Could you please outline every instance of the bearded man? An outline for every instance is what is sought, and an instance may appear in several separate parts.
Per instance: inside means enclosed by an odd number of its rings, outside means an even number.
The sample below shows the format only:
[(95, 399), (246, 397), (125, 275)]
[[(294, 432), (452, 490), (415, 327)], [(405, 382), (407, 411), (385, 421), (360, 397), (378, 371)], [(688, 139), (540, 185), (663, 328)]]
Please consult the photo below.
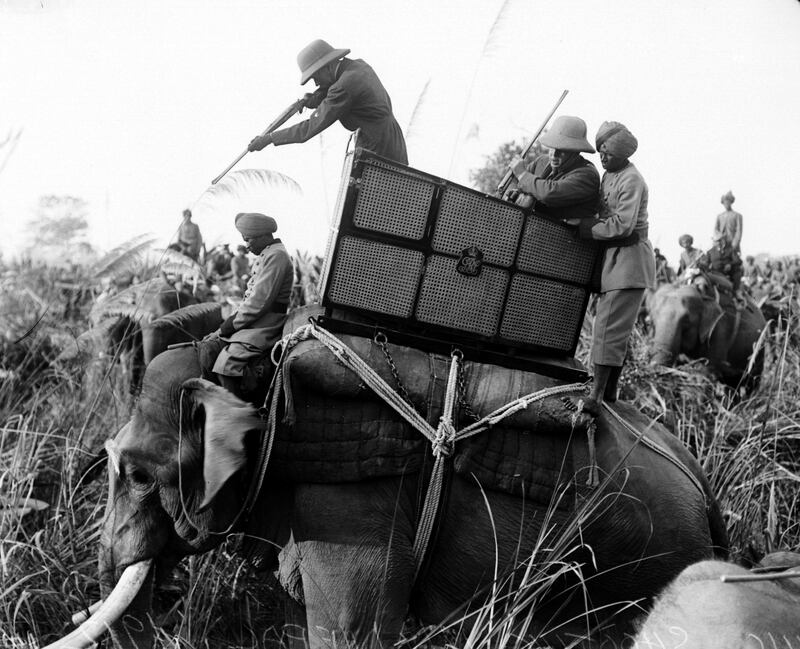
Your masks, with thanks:
[(235, 310), (210, 337), (218, 337), (228, 343), (216, 359), (213, 370), (219, 377), (221, 385), (238, 396), (243, 397), (254, 387), (242, 384), (248, 364), (268, 352), (281, 337), (293, 285), (293, 268), (290, 256), (280, 239), (273, 236), (277, 229), (277, 223), (272, 217), (257, 213), (239, 213), (235, 219), (235, 224), (250, 252), (256, 256), (242, 301)]
[(601, 241), (606, 244), (603, 256), (600, 289), (596, 304), (591, 355), (593, 366), (593, 384), (589, 398), (584, 401), (583, 407), (588, 414), (598, 415), (604, 400), (616, 401), (617, 385), (626, 356), (629, 336), (635, 324), (646, 288), (655, 288), (655, 258), (653, 248), (648, 238), (648, 187), (643, 177), (629, 159), (638, 148), (638, 141), (625, 125), (613, 121), (602, 123), (596, 136), (596, 146), (605, 172), (601, 180), (600, 207), (597, 219), (583, 219), (579, 226), (579, 237)]

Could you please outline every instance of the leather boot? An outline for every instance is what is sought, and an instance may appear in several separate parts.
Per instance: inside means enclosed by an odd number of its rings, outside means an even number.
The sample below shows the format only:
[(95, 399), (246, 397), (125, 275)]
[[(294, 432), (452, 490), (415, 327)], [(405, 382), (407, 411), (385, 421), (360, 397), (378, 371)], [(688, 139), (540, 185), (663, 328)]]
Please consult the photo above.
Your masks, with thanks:
[(584, 400), (583, 409), (586, 413), (595, 416), (599, 415), (602, 404), (604, 400), (604, 395), (614, 366), (594, 364), (594, 372), (592, 390), (590, 396)]
[(618, 397), (618, 384), (621, 374), (622, 366), (618, 367), (614, 366), (611, 370), (603, 395), (603, 400), (612, 403), (616, 401)]

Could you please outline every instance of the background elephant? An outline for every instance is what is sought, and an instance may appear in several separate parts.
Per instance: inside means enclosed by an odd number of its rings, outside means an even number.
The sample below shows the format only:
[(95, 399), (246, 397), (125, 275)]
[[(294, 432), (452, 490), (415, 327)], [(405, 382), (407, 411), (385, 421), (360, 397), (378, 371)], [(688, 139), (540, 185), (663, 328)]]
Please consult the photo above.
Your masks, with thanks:
[[(300, 433), (313, 431), (326, 412), (356, 413), (356, 420), (338, 422), (347, 438), (374, 431), (408, 441), (415, 432), (382, 402), (369, 395), (337, 401), (294, 385), (295, 428), (280, 430), (265, 482), (249, 515), (242, 511), (253, 473), (261, 421), (252, 407), (219, 387), (198, 378), (199, 365), (193, 348), (178, 348), (157, 356), (146, 370), (141, 395), (130, 421), (109, 444), (109, 496), (100, 549), (101, 581), (106, 589), (126, 589), (120, 574), (144, 560), (154, 561), (145, 583), (123, 617), (111, 626), (116, 641), (124, 647), (149, 647), (154, 633), (147, 618), (154, 580), (162, 579), (183, 556), (206, 551), (220, 543), (230, 531), (247, 531), (247, 538), (266, 540), (249, 549), (267, 563), (275, 562), (274, 544), (283, 548), (281, 573), (287, 586), (302, 594), (312, 647), (347, 638), (361, 644), (394, 642), (409, 611), (428, 624), (461, 614), (491, 588), (494, 578), (516, 568), (517, 587), (531, 573), (541, 580), (560, 565), (546, 561), (574, 561), (584, 571), (563, 570), (536, 603), (535, 622), (572, 620), (546, 636), (558, 647), (566, 643), (565, 634), (582, 633), (605, 616), (614, 618), (615, 628), (606, 634), (617, 637), (639, 610), (629, 602), (645, 603), (688, 564), (728, 552), (724, 523), (697, 462), (671, 434), (623, 403), (613, 407), (632, 428), (605, 411), (598, 420), (595, 455), (591, 456), (585, 435), (551, 434), (548, 430), (492, 431), (490, 439), (508, 437), (518, 451), (522, 443), (560, 450), (551, 471), (557, 477), (548, 503), (483, 488), (474, 475), (452, 473), (438, 532), (430, 545), (425, 569), (415, 578), (414, 540), (428, 449), (407, 446), (407, 456), (393, 461), (402, 470), (341, 483), (319, 462), (298, 463), (288, 460), (296, 443), (306, 448), (342, 446), (338, 439), (322, 439), (329, 445), (297, 442)], [(363, 457), (345, 457), (340, 460), (357, 473), (372, 459), (385, 468), (385, 460), (370, 453)], [(598, 488), (585, 486), (594, 459), (604, 480)], [(539, 386), (554, 380), (528, 375)], [(595, 616), (586, 616), (587, 605), (602, 611)]]
[(681, 353), (691, 359), (706, 358), (712, 370), (725, 384), (737, 388), (745, 377), (745, 387), (754, 388), (763, 369), (763, 350), (759, 349), (753, 363), (752, 371), (744, 377), (755, 345), (766, 325), (766, 321), (755, 303), (748, 297), (744, 308), (737, 310), (730, 300), (722, 297), (718, 300), (706, 294), (695, 285), (664, 285), (648, 296), (648, 309), (653, 327), (654, 346), (653, 363), (665, 365), (672, 364)]
[[(775, 647), (793, 648), (800, 645), (800, 622), (797, 617), (800, 606), (800, 577), (794, 578), (746, 582), (720, 581), (722, 576), (749, 576), (753, 573), (735, 564), (719, 561), (703, 561), (686, 568), (658, 599), (636, 636), (634, 649), (697, 647), (705, 649), (763, 649)], [(800, 565), (800, 554), (786, 552), (779, 552), (768, 556), (759, 564), (771, 572), (780, 569), (797, 569)]]
[(141, 332), (144, 366), (148, 365), (157, 355), (167, 350), (169, 345), (198, 340), (217, 329), (223, 320), (222, 311), (222, 304), (214, 302), (206, 302), (183, 307), (142, 325)]
[(178, 289), (160, 278), (142, 284), (133, 286), (123, 294), (128, 297), (123, 301), (117, 297), (112, 299), (110, 304), (101, 303), (94, 305), (92, 319), (97, 321), (113, 318), (113, 322), (108, 327), (108, 341), (109, 351), (130, 369), (130, 380), (129, 389), (132, 394), (136, 393), (140, 387), (144, 369), (147, 362), (144, 341), (144, 331), (152, 321), (188, 305), (198, 304), (198, 300), (188, 289)]

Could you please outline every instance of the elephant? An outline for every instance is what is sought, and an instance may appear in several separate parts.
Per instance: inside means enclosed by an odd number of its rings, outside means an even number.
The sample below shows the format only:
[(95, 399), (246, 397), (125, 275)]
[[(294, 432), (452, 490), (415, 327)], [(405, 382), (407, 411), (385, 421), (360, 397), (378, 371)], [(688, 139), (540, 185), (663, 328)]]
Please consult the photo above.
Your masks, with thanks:
[(760, 567), (774, 574), (789, 569), (798, 577), (736, 582), (737, 578), (752, 579), (757, 575), (736, 564), (720, 561), (702, 561), (687, 567), (658, 598), (652, 610), (635, 635), (634, 649), (678, 649), (682, 647), (702, 647), (706, 649), (759, 649), (800, 646), (800, 625), (797, 614), (800, 604), (800, 555), (789, 552), (778, 552), (767, 556), (759, 563)]
[(141, 330), (143, 357), (143, 362), (145, 366), (161, 353), (167, 350), (170, 345), (202, 339), (207, 334), (217, 329), (223, 320), (222, 313), (222, 304), (215, 302), (206, 302), (182, 307), (142, 325)]
[[(134, 305), (124, 304), (122, 311), (108, 328), (108, 342), (109, 350), (113, 356), (124, 359), (129, 366), (131, 375), (129, 389), (131, 394), (138, 392), (147, 360), (144, 343), (144, 338), (151, 335), (146, 331), (150, 322), (185, 306), (197, 304), (198, 300), (189, 290), (179, 289), (160, 279), (133, 286), (127, 292), (135, 301)], [(95, 306), (94, 319), (101, 319), (106, 311), (114, 312), (117, 307), (100, 304)], [(111, 298), (112, 303), (117, 301)]]
[[(198, 355), (190, 346), (166, 351), (149, 363), (133, 416), (108, 444), (109, 495), (100, 541), (99, 572), (110, 613), (85, 623), (100, 631), (108, 625), (118, 646), (132, 649), (152, 646), (154, 631), (149, 616), (154, 586), (184, 557), (211, 550), (233, 531), (264, 541), (248, 553), (279, 572), (283, 584), (302, 601), (309, 645), (316, 649), (344, 640), (363, 646), (388, 646), (395, 642), (408, 615), (432, 625), (469, 613), (508, 574), (522, 593), (525, 575), (553, 576), (548, 591), (529, 606), (534, 628), (554, 646), (564, 646), (589, 632), (615, 638), (632, 631), (632, 621), (664, 586), (686, 566), (700, 560), (727, 557), (727, 534), (720, 510), (697, 461), (673, 435), (626, 403), (609, 404), (596, 421), (591, 446), (587, 436), (530, 427), (527, 431), (497, 428), (474, 438), (477, 443), (497, 439), (519, 450), (519, 444), (535, 444), (537, 449), (555, 448), (549, 503), (484, 486), (477, 472), (448, 471), (446, 494), (422, 565), (415, 560), (415, 532), (419, 516), (418, 496), (426, 490), (430, 458), (408, 424), (374, 395), (367, 395), (357, 377), (351, 381), (355, 394), (329, 397), (295, 386), (296, 423), (278, 429), (270, 462), (259, 483), (258, 448), (262, 422), (254, 406), (200, 377)], [(302, 430), (316, 432), (320, 413), (356, 412), (359, 421), (339, 421), (346, 435), (371, 431), (386, 437), (408, 435), (405, 457), (386, 457), (377, 452), (341, 461), (355, 472), (345, 480), (328, 474), (315, 463), (306, 471), (287, 449), (316, 447), (297, 439)], [(403, 348), (426, 367), (435, 355), (390, 345), (400, 370)], [(544, 375), (515, 371), (536, 389), (561, 383)], [(364, 475), (364, 464), (394, 465), (399, 471)], [(326, 380), (346, 371), (330, 357)], [(604, 479), (594, 486), (585, 484), (593, 466)], [(489, 387), (481, 379), (477, 362), (469, 370), (481, 389)], [(344, 340), (374, 348), (373, 340), (342, 336)], [(345, 445), (333, 439), (323, 450)], [(411, 372), (409, 382), (422, 380)]]
[[(723, 383), (733, 388), (744, 387), (751, 391), (757, 387), (764, 363), (763, 349), (759, 349), (753, 359), (754, 348), (767, 324), (760, 310), (750, 297), (746, 297), (744, 306), (738, 310), (731, 300), (721, 296), (717, 299), (701, 287), (694, 284), (673, 284), (662, 286), (647, 296), (647, 306), (653, 327), (654, 352), (652, 362), (659, 365), (670, 365), (681, 353), (691, 359), (707, 358), (711, 370)], [(752, 361), (752, 366), (748, 372), (748, 366)]]

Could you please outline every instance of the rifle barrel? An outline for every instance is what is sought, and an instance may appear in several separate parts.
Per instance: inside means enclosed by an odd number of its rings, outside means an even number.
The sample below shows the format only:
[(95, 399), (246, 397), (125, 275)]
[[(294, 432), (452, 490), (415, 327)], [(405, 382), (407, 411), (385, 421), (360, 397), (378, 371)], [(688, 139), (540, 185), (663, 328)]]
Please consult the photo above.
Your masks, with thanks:
[[(551, 118), (563, 101), (569, 91), (565, 89), (553, 107), (539, 127), (534, 136), (523, 151), (520, 157), (524, 158), (528, 155)], [(509, 185), (513, 176), (513, 171), (509, 168), (497, 188), (497, 196), (502, 197)]]

